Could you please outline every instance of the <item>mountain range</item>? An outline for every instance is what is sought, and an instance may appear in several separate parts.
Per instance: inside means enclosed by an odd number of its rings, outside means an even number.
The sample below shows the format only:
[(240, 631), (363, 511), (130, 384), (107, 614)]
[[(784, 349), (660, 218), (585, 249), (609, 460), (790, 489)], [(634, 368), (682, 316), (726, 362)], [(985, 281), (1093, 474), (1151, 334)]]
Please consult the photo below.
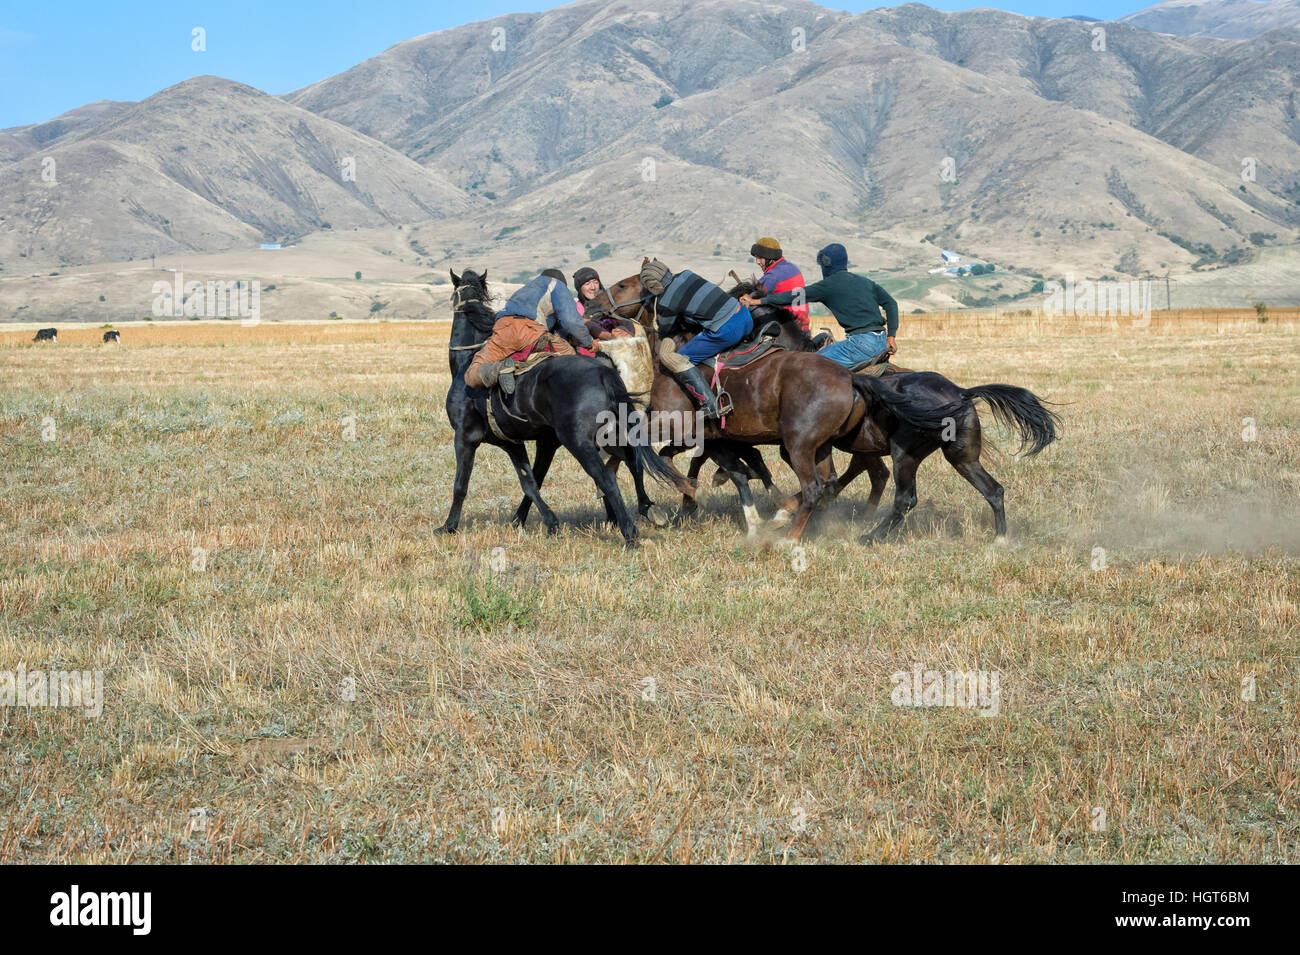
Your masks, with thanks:
[[(324, 233), (406, 227), (415, 264), (433, 269), (468, 254), (528, 263), (556, 256), (675, 254), (689, 258), (742, 255), (757, 235), (778, 235), (804, 257), (832, 238), (848, 244), (857, 266), (895, 270), (934, 262), (943, 247), (1029, 274), (1134, 275), (1211, 268), (1248, 259), (1264, 247), (1296, 243), (1300, 221), (1299, 27), (1284, 25), (1297, 0), (1162, 3), (1116, 24), (1026, 17), (985, 8), (949, 14), (916, 4), (852, 15), (798, 0), (584, 0), (541, 13), (515, 14), (409, 39), (350, 69), (279, 98), (216, 76), (189, 79), (138, 103), (95, 102), (45, 123), (0, 132), (0, 276), (39, 267), (246, 248)], [(1276, 7), (1278, 27), (1242, 39), (1166, 35), (1168, 25), (1206, 33), (1234, 8)]]
[(1300, 0), (1166, 0), (1120, 20), (1155, 32), (1192, 36), (1210, 36), (1233, 39), (1249, 38), (1279, 28), (1300, 26)]

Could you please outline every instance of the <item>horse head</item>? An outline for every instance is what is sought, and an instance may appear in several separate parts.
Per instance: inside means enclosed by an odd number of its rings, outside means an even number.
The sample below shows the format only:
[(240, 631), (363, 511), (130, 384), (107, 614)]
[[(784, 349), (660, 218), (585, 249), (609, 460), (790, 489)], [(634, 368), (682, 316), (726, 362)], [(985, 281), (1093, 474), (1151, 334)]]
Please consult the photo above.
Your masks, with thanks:
[(480, 273), (467, 269), (458, 277), (453, 270), (449, 270), (453, 285), (452, 303), (453, 307), (453, 344), (458, 345), (484, 340), (491, 334), (495, 321), (495, 315), (491, 307), (492, 296), (486, 282), (487, 274), (486, 270)]
[[(796, 316), (788, 308), (774, 305), (757, 305), (750, 309), (755, 330), (759, 330), (770, 322), (775, 321), (780, 325), (780, 333), (777, 340), (779, 345), (791, 351), (813, 351), (817, 350), (807, 332), (802, 329)], [(756, 278), (751, 277), (749, 281), (741, 280), (727, 292), (734, 298), (745, 296), (757, 297), (767, 293)]]
[(645, 330), (648, 336), (655, 334), (652, 303), (653, 298), (644, 287), (638, 273), (616, 282), (602, 290), (603, 295), (598, 295), (594, 302), (599, 305), (608, 305), (608, 311), (615, 316), (638, 322)]

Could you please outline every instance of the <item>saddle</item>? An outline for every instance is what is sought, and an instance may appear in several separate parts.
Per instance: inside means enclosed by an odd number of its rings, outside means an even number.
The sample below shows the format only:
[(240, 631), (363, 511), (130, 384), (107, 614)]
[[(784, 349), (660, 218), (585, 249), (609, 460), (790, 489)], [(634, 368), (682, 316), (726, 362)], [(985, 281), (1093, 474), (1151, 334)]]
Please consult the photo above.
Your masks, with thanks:
[(780, 324), (775, 321), (770, 321), (734, 347), (719, 354), (714, 360), (721, 370), (740, 367), (751, 364), (777, 350), (783, 350), (783, 346), (777, 345), (776, 340), (780, 333)]
[(871, 376), (882, 376), (889, 367), (888, 362), (888, 348), (874, 356), (849, 367), (849, 371), (854, 374), (863, 374)]
[[(498, 419), (499, 415), (505, 415), (518, 421), (527, 422), (526, 418), (516, 414), (511, 409), (511, 398), (504, 393), (499, 384), (489, 389), (466, 387), (467, 394), (478, 410), (483, 413), (493, 434), (500, 440), (512, 443), (523, 443), (519, 440), (506, 435), (501, 428)], [(535, 345), (511, 356), (512, 359), (519, 355), (525, 356), (509, 374), (517, 378), (535, 369), (544, 361), (557, 355), (551, 350), (536, 351)]]

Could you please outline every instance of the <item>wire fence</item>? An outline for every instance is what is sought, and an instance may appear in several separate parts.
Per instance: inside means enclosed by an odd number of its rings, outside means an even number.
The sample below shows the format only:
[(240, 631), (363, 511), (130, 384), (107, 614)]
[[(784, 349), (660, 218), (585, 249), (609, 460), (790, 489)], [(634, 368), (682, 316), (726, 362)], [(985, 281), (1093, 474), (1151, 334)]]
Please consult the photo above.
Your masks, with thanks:
[[(1144, 315), (1071, 315), (1051, 314), (1041, 308), (1003, 307), (899, 315), (900, 335), (941, 335), (951, 332), (985, 334), (1068, 335), (1150, 333), (1174, 333), (1187, 330), (1226, 332), (1248, 329), (1293, 331), (1300, 327), (1300, 306), (1287, 308), (1268, 307), (1262, 314), (1251, 308), (1205, 308), (1154, 310)], [(814, 330), (835, 325), (833, 319), (814, 315), (812, 322)]]

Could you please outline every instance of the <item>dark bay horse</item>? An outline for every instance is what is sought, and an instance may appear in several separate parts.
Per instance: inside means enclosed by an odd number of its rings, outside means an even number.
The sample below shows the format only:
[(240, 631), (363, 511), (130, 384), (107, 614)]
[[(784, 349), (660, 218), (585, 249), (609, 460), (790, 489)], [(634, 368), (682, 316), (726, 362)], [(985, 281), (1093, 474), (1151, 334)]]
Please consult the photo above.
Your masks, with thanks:
[[(505, 439), (498, 437), (490, 427), (485, 410), (465, 383), (465, 373), (476, 350), (488, 340), (495, 322), (485, 277), (467, 269), (460, 277), (452, 271), (454, 311), (449, 356), (452, 381), (446, 400), (447, 415), (455, 433), (456, 472), (452, 506), (442, 529), (450, 534), (457, 531), (477, 448), (485, 442), (502, 448), (510, 457), (528, 501), (536, 505), (549, 535), (558, 529), (559, 521), (543, 500), (523, 441), (537, 441), (537, 460), (548, 466), (558, 446), (564, 445), (594, 481), (604, 500), (607, 516), (616, 523), (628, 547), (636, 544), (637, 529), (622, 499), (614, 475), (602, 464), (601, 449), (628, 464), (643, 512), (651, 506), (642, 481), (644, 472), (682, 493), (691, 485), (653, 450), (643, 433), (638, 440), (636, 428), (608, 428), (602, 423), (628, 421), (636, 409), (619, 375), (600, 361), (584, 356), (557, 356), (545, 360), (519, 378), (509, 407), (501, 405), (499, 393), (487, 392), (487, 400), (493, 402), (493, 415)], [(597, 445), (601, 433), (616, 435), (610, 442)]]
[[(873, 513), (889, 476), (881, 456), (888, 454), (893, 460), (896, 491), (892, 510), (862, 541), (875, 541), (894, 530), (916, 503), (916, 471), (923, 459), (940, 449), (948, 461), (985, 498), (993, 511), (996, 537), (1005, 536), (1004, 488), (981, 466), (982, 434), (974, 400), (985, 399), (1000, 425), (1019, 432), (1022, 450), (1032, 457), (1058, 438), (1059, 417), (1026, 388), (996, 383), (963, 390), (938, 373), (899, 371), (878, 376), (850, 374), (853, 391), (865, 400), (865, 410), (854, 426), (837, 432), (817, 455), (816, 494), (836, 493), (865, 470), (873, 481), (868, 506)], [(778, 341), (802, 356), (816, 359), (849, 375), (846, 369), (808, 352), (816, 347), (787, 309), (759, 305), (753, 313), (756, 329), (773, 319), (781, 325)], [(779, 525), (794, 516), (790, 538), (796, 540), (809, 516), (808, 485), (800, 474), (801, 491), (785, 501), (773, 521)], [(638, 314), (646, 324), (644, 291), (636, 275), (609, 287), (610, 300), (641, 305)], [(726, 386), (739, 412), (743, 401), (766, 397), (746, 379), (736, 377), (745, 367), (724, 373)], [(671, 377), (658, 374), (652, 394), (652, 409), (661, 407), (657, 399), (689, 401)], [(843, 479), (835, 481), (830, 461), (830, 446), (848, 452), (852, 459)], [(743, 427), (726, 435), (729, 440), (756, 444), (777, 442), (771, 434), (754, 440)], [(790, 450), (781, 437), (782, 456), (794, 467)], [(676, 454), (678, 449), (667, 446), (660, 455)], [(774, 356), (758, 361), (757, 368), (778, 358)], [(714, 426), (708, 437), (722, 437)]]
[[(735, 450), (734, 445), (781, 444), (800, 483), (797, 507), (786, 540), (798, 542), (830, 479), (831, 442), (847, 439), (857, 432), (866, 412), (866, 400), (847, 369), (813, 353), (779, 350), (751, 364), (724, 372), (726, 387), (735, 405), (723, 428), (718, 421), (705, 420), (705, 449), (733, 476), (753, 534), (758, 521), (747, 486), (748, 473)], [(615, 314), (633, 309), (657, 353), (658, 336), (653, 302), (635, 275), (606, 288), (610, 308)], [(694, 403), (671, 376), (664, 374), (656, 361), (654, 382), (650, 395), (651, 415), (695, 416)], [(668, 459), (689, 449), (672, 443), (659, 452)], [(694, 336), (689, 332), (672, 336), (679, 346)], [(735, 474), (742, 474), (745, 480), (735, 480)]]

